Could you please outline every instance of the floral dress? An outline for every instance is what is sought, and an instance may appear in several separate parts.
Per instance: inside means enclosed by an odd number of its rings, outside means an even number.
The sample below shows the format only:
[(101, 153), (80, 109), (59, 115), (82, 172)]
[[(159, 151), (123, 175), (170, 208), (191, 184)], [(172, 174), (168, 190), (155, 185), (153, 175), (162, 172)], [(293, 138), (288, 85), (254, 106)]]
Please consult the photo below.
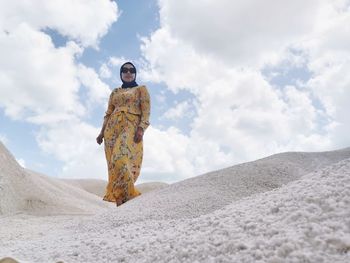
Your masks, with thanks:
[(145, 86), (138, 86), (130, 88), (117, 88), (113, 90), (110, 96), (108, 104), (108, 108), (105, 115), (104, 120), (106, 126), (104, 132), (105, 155), (108, 167), (108, 184), (106, 188), (106, 192), (103, 200), (114, 202), (119, 205), (141, 194), (135, 187), (134, 184), (140, 173), (143, 155), (143, 141), (136, 143), (134, 141), (135, 132), (139, 126), (144, 130), (149, 126), (150, 106), (150, 96)]

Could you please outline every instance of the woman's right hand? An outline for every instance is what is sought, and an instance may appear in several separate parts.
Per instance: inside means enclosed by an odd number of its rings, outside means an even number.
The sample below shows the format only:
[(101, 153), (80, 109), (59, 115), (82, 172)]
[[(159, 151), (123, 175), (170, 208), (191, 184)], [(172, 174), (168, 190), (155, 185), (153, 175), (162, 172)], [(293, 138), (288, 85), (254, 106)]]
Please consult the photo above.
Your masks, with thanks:
[(104, 136), (103, 135), (101, 132), (96, 139), (97, 143), (100, 145), (103, 141)]

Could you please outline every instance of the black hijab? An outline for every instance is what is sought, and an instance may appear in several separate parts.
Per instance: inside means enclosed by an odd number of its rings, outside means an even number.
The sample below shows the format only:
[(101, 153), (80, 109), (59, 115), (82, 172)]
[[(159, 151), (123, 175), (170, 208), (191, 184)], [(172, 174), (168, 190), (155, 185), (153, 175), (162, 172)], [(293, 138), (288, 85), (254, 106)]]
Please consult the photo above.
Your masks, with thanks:
[(127, 62), (123, 64), (120, 69), (120, 79), (122, 80), (123, 84), (122, 83), (122, 88), (129, 88), (138, 86), (138, 84), (136, 82), (136, 72), (135, 73), (135, 77), (133, 81), (129, 82), (125, 82), (122, 78), (122, 68), (127, 64), (131, 65), (135, 68), (135, 72), (136, 71), (136, 67), (131, 62)]

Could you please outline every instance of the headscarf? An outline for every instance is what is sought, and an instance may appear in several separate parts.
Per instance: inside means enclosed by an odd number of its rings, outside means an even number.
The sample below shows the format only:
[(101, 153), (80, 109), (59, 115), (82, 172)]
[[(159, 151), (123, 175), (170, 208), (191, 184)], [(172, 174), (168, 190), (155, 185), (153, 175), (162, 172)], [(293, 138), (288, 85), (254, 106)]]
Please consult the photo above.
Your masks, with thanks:
[(136, 72), (135, 73), (135, 77), (133, 81), (129, 82), (124, 81), (122, 78), (122, 68), (127, 64), (128, 64), (132, 65), (135, 69), (135, 71), (136, 71), (136, 67), (131, 62), (127, 62), (123, 64), (120, 69), (120, 79), (122, 80), (123, 84), (122, 83), (122, 88), (129, 88), (134, 87), (139, 85), (136, 82)]

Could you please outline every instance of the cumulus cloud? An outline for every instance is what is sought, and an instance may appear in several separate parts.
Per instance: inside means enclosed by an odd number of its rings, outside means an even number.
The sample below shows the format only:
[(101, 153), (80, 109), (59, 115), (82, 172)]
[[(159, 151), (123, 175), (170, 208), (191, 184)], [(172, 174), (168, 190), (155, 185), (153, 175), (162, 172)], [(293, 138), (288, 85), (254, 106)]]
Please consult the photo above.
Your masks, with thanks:
[(110, 90), (107, 84), (106, 84), (102, 81), (101, 80), (96, 72), (92, 68), (88, 68), (82, 64), (78, 64), (78, 70), (77, 75), (81, 83), (87, 90), (87, 95), (89, 107), (90, 108), (95, 104), (99, 105), (104, 104), (105, 104), (106, 99), (108, 98), (110, 94)]
[[(88, 1), (62, 1), (53, 3), (46, 1), (27, 2), (23, 3), (15, 2), (0, 4), (0, 49), (3, 55), (0, 64), (0, 107), (4, 108), (6, 115), (14, 119), (24, 119), (39, 124), (50, 123), (70, 119), (75, 116), (79, 117), (86, 113), (86, 105), (80, 101), (78, 91), (85, 86), (90, 103), (101, 103), (108, 95), (109, 90), (92, 69), (78, 63), (76, 58), (84, 51), (84, 46), (97, 45), (98, 41), (107, 31), (110, 26), (117, 18), (118, 6), (112, 1)], [(50, 28), (56, 30), (62, 35), (69, 37), (75, 41), (69, 41), (62, 47), (56, 49), (50, 37), (42, 29)]]
[[(17, 120), (22, 120), (39, 125), (40, 131), (37, 135), (37, 140), (40, 148), (64, 163), (61, 176), (70, 177), (94, 177), (105, 176), (106, 168), (103, 157), (103, 151), (96, 146), (95, 138), (99, 130), (88, 124), (84, 120), (93, 107), (105, 105), (110, 92), (106, 84), (102, 81), (94, 70), (78, 62), (79, 57), (87, 46), (98, 48), (99, 40), (106, 34), (112, 23), (118, 19), (118, 9), (116, 3), (108, 0), (68, 1), (38, 1), (27, 2), (14, 1), (0, 3), (0, 48), (2, 56), (0, 63), (0, 106), (7, 117)], [(47, 33), (48, 28), (69, 39), (62, 47), (56, 47)]]
[(170, 183), (193, 176), (199, 173), (203, 173), (211, 169), (216, 169), (231, 162), (233, 158), (231, 154), (226, 154), (219, 148), (217, 144), (209, 141), (197, 134), (195, 134), (190, 138), (182, 133), (179, 129), (172, 127), (162, 130), (150, 126), (147, 130), (144, 137), (144, 157), (141, 180), (147, 181), (162, 180)]
[(99, 131), (96, 127), (79, 120), (73, 120), (54, 124), (53, 125), (42, 127), (36, 138), (38, 144), (43, 151), (53, 156), (64, 163), (62, 170), (58, 176), (68, 178), (94, 178), (107, 179), (107, 168), (102, 145), (101, 147), (97, 147), (96, 138)]
[[(332, 141), (335, 147), (340, 147), (349, 144), (348, 134), (350, 133), (349, 113), (350, 109), (349, 103), (350, 99), (350, 79), (348, 73), (350, 69), (350, 60), (343, 63), (336, 63), (313, 77), (308, 83), (308, 85), (312, 91), (324, 107), (326, 118), (330, 120), (328, 133), (330, 134)], [(349, 58), (350, 52), (348, 56)]]
[[(106, 79), (111, 79), (112, 77), (113, 82), (118, 82), (119, 80), (119, 67), (120, 69), (121, 65), (125, 63), (125, 61), (132, 61), (123, 57), (115, 57), (113, 56), (108, 58), (107, 62), (103, 63), (100, 67), (99, 72), (100, 77)], [(116, 72), (117, 74), (114, 73)]]
[(79, 101), (77, 94), (79, 87), (79, 83), (76, 78), (76, 66), (74, 60), (74, 56), (80, 52), (80, 48), (73, 42), (68, 43), (67, 46), (60, 48), (55, 48), (50, 38), (45, 34), (23, 24), (8, 34), (2, 32), (0, 35), (0, 48), (3, 55), (0, 64), (0, 104), (5, 110), (5, 114), (15, 119), (19, 119), (28, 117), (32, 115), (38, 115), (49, 112), (69, 113), (73, 112), (77, 115), (84, 114), (84, 107)]
[(97, 47), (99, 41), (102, 36), (106, 34), (111, 24), (117, 20), (118, 16), (118, 9), (117, 5), (114, 1), (104, 0), (78, 0), (72, 1), (68, 0), (54, 1), (36, 0), (38, 1), (2, 1), (0, 4), (0, 25), (1, 29), (10, 32), (16, 29), (19, 25), (26, 24), (39, 31), (48, 28), (58, 31), (61, 35), (66, 36), (78, 42), (84, 46), (93, 46)]
[[(218, 150), (211, 152), (208, 169), (212, 169), (221, 160), (222, 166), (253, 159), (280, 151), (303, 150), (326, 150), (331, 148), (348, 146), (349, 123), (345, 121), (346, 112), (350, 110), (348, 105), (350, 91), (347, 71), (350, 46), (342, 43), (348, 43), (349, 37), (347, 24), (350, 12), (348, 1), (298, 1), (278, 3), (278, 1), (228, 1), (224, 0), (213, 2), (203, 0), (192, 3), (187, 1), (159, 0), (161, 27), (150, 36), (144, 39), (141, 49), (148, 64), (144, 68), (143, 77), (149, 81), (165, 83), (170, 91), (177, 92), (182, 89), (192, 92), (198, 102), (196, 106), (197, 115), (193, 119), (190, 133), (186, 135), (179, 132), (184, 140), (179, 140), (184, 148), (198, 151), (198, 157), (204, 156), (197, 149), (203, 149), (201, 142), (212, 143)], [(311, 78), (304, 81), (296, 75), (289, 85), (276, 86), (263, 72), (265, 66), (274, 66), (278, 70), (283, 63), (284, 70), (294, 67), (310, 72)], [(194, 165), (192, 157), (186, 156), (191, 160), (193, 173), (198, 174), (200, 165)], [(167, 141), (164, 137), (164, 144), (158, 146), (166, 148)], [(155, 157), (154, 163), (159, 164)]]
[(348, 120), (348, 113), (350, 110), (350, 105), (348, 102), (350, 98), (350, 78), (348, 73), (350, 69), (350, 29), (346, 25), (350, 23), (350, 5), (349, 1), (335, 1), (332, 5), (331, 11), (327, 21), (320, 25), (318, 34), (311, 40), (301, 45), (309, 53), (309, 61), (308, 66), (313, 75), (305, 85), (322, 106), (324, 113), (324, 119), (329, 120), (325, 130), (330, 138), (332, 142), (333, 147), (341, 147), (349, 144), (349, 140), (350, 124)]
[(162, 118), (176, 120), (176, 119), (180, 119), (186, 117), (190, 117), (194, 115), (193, 111), (191, 109), (192, 105), (191, 105), (192, 103), (188, 101), (182, 101), (184, 102), (177, 103), (175, 106), (175, 107), (168, 109), (162, 116)]
[(99, 76), (102, 78), (107, 79), (111, 78), (112, 74), (111, 70), (110, 69), (106, 63), (103, 63), (100, 67), (99, 72)]
[[(195, 111), (189, 131), (185, 133), (175, 127), (157, 128), (150, 125), (145, 135), (144, 175), (142, 180), (162, 180), (170, 182), (240, 162), (250, 160), (280, 151), (303, 150), (327, 150), (333, 147), (346, 147), (349, 143), (350, 123), (346, 120), (349, 111), (350, 87), (349, 70), (350, 34), (348, 25), (350, 21), (349, 1), (343, 0), (298, 1), (287, 2), (250, 0), (246, 1), (207, 1), (159, 0), (161, 27), (150, 35), (143, 38), (141, 48), (144, 63), (140, 72), (140, 78), (145, 81), (164, 83), (168, 89), (175, 93), (185, 90), (194, 96), (197, 103), (181, 102), (164, 114), (171, 119), (181, 118), (184, 112), (193, 106)], [(102, 64), (98, 74), (92, 69), (78, 63), (76, 59), (87, 46), (98, 47), (98, 42), (118, 16), (118, 10), (114, 1), (83, 1), (50, 3), (46, 1), (38, 1), (39, 5), (11, 3), (0, 7), (0, 48), (4, 55), (0, 63), (0, 106), (10, 118), (23, 119), (42, 125), (37, 138), (40, 147), (65, 163), (62, 177), (105, 177), (107, 173), (102, 147), (96, 147), (95, 138), (99, 130), (82, 120), (92, 104), (104, 105), (109, 90), (100, 78), (110, 79), (113, 71), (126, 59), (111, 57), (106, 63)], [(277, 73), (295, 66), (310, 73), (309, 80), (295, 78), (287, 85), (278, 86), (263, 72), (266, 66), (274, 67)], [(56, 48), (45, 31), (47, 27), (72, 40), (62, 47)], [(86, 92), (88, 101), (80, 101), (78, 94), (82, 90)], [(165, 103), (164, 94), (160, 93), (154, 102)]]
[[(196, 96), (198, 102), (196, 106), (197, 116), (193, 119), (192, 132), (199, 134), (209, 141), (216, 144), (219, 149), (234, 152), (235, 158), (229, 159), (225, 165), (229, 165), (236, 161), (242, 161), (260, 157), (269, 153), (287, 149), (283, 146), (288, 145), (289, 149), (299, 148), (298, 142), (292, 145), (289, 141), (296, 138), (299, 133), (307, 137), (309, 133), (310, 125), (317, 117), (312, 104), (308, 98), (308, 94), (295, 89), (293, 94), (290, 87), (281, 91), (275, 90), (273, 86), (266, 81), (261, 72), (247, 68), (228, 67), (224, 61), (213, 59), (210, 55), (206, 57), (197, 53), (194, 48), (188, 45), (181, 40), (169, 41), (170, 33), (164, 33), (166, 29), (161, 29), (153, 34), (150, 39), (145, 40), (143, 48), (145, 57), (150, 61), (150, 70), (144, 73), (145, 78), (153, 79), (153, 81), (165, 82), (172, 91), (176, 92), (182, 89), (186, 89)], [(298, 96), (304, 100), (299, 103), (307, 105), (309, 113), (304, 115), (304, 119), (300, 121), (298, 117), (299, 110), (290, 111), (297, 103), (294, 98)], [(177, 43), (172, 49), (180, 52), (153, 52), (168, 42)], [(211, 163), (215, 163), (222, 157), (213, 155)], [(300, 128), (303, 123), (309, 124), (309, 126)], [(189, 135), (188, 140), (194, 140), (193, 136)], [(202, 147), (198, 145), (192, 147)]]
[[(347, 146), (348, 125), (345, 120), (349, 90), (348, 81), (345, 73), (348, 67), (348, 46), (339, 44), (347, 41), (347, 29), (343, 24), (347, 21), (349, 12), (344, 1), (319, 1), (286, 3), (250, 1), (230, 1), (222, 0), (218, 2), (200, 1), (193, 3), (186, 1), (163, 0), (159, 2), (160, 9), (161, 27), (149, 36), (142, 39), (141, 49), (145, 63), (140, 73), (141, 80), (164, 83), (174, 94), (184, 89), (194, 95), (196, 102), (193, 106), (197, 114), (193, 116), (190, 131), (185, 133), (176, 127), (158, 128), (150, 126), (145, 135), (145, 153), (141, 181), (162, 180), (171, 182), (237, 163), (265, 156), (276, 152), (296, 150), (325, 150), (337, 146)], [(282, 65), (287, 72), (290, 67), (297, 67), (310, 72), (311, 78), (305, 81), (296, 79), (286, 86), (276, 86), (262, 71), (267, 64), (277, 68), (277, 72)], [(126, 59), (111, 58), (100, 68), (100, 76), (110, 77), (110, 71), (119, 66)], [(71, 149), (56, 150), (57, 157), (65, 161), (67, 174), (73, 174), (85, 169), (72, 161), (63, 159), (63, 153)], [(165, 114), (173, 118), (180, 118), (189, 107), (188, 102), (181, 102)], [(56, 130), (49, 130), (47, 138), (40, 141), (57, 142), (66, 136), (56, 134)], [(93, 174), (105, 168), (104, 160), (100, 159), (100, 165)], [(86, 138), (91, 142), (94, 136), (92, 131)], [(89, 147), (85, 146), (81, 152), (94, 151)], [(70, 156), (69, 160), (79, 160), (79, 156)], [(78, 125), (76, 129), (85, 129)], [(162, 102), (162, 97), (155, 98)], [(51, 148), (44, 144), (43, 148)]]
[(232, 65), (247, 66), (258, 66), (267, 62), (275, 61), (284, 49), (296, 42), (301, 41), (317, 28), (317, 24), (322, 20), (324, 14), (328, 7), (328, 1), (323, 0), (319, 1), (315, 0), (305, 2), (301, 0), (286, 2), (271, 0), (262, 2), (254, 0), (240, 1), (221, 0), (217, 1), (190, 1), (160, 0), (160, 14), (162, 27), (168, 29), (175, 39), (181, 39), (192, 44), (200, 54), (211, 55)]
[[(207, 81), (207, 77), (210, 77), (216, 73), (212, 72), (207, 76), (205, 70), (207, 68), (211, 68), (214, 70), (221, 63), (209, 65), (210, 61), (209, 58), (197, 54), (193, 47), (180, 39), (175, 39), (170, 33), (168, 27), (162, 27), (156, 31), (148, 38), (142, 38), (141, 50), (145, 59), (149, 63), (145, 65), (140, 73), (142, 77), (145, 81), (149, 81), (165, 83), (169, 89), (175, 93), (182, 89), (186, 89), (193, 93), (197, 93), (199, 92), (197, 88), (199, 83), (204, 83)], [(195, 82), (197, 85), (193, 85)]]

